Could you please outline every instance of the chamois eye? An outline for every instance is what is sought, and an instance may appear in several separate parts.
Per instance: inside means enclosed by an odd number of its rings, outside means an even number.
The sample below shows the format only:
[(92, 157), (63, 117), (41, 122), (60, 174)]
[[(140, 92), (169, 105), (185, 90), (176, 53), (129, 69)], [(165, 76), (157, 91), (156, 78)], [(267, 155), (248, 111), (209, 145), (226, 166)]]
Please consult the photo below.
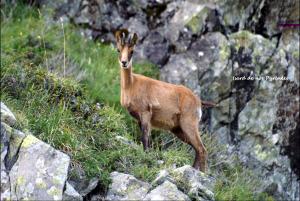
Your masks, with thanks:
[(117, 49), (117, 52), (120, 53), (120, 51), (121, 50)]

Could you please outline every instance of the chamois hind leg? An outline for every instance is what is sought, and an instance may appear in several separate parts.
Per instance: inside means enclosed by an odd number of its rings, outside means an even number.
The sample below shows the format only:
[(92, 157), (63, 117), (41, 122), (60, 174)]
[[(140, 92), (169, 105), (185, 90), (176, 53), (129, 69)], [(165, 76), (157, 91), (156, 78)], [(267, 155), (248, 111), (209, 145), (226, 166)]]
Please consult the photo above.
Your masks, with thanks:
[(185, 134), (180, 127), (177, 127), (171, 130), (171, 132), (177, 136), (180, 140), (191, 145), (185, 136)]
[(143, 144), (144, 150), (145, 152), (149, 147), (149, 137), (151, 133), (151, 122), (150, 124), (151, 118), (151, 112), (145, 112), (141, 114), (140, 120), (139, 124), (142, 132), (142, 137), (141, 139)]
[(186, 142), (188, 143), (194, 148), (195, 152), (195, 158), (193, 166), (195, 169), (199, 169), (199, 167), (202, 172), (206, 172), (207, 160), (207, 152), (201, 140), (199, 131), (198, 130), (198, 118), (194, 118), (188, 115), (187, 117), (182, 116), (180, 123), (181, 128), (184, 134), (184, 138), (188, 139), (187, 140)]

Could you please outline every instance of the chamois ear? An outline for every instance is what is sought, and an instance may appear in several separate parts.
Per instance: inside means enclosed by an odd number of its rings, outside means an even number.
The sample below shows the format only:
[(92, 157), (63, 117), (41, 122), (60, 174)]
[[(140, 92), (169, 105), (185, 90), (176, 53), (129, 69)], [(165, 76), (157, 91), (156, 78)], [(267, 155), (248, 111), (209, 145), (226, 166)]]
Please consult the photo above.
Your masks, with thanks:
[(136, 45), (138, 38), (137, 34), (135, 33), (134, 33), (131, 40), (131, 44), (132, 46)]
[(120, 43), (121, 42), (127, 37), (128, 33), (129, 33), (127, 29), (121, 29), (115, 32), (115, 36), (117, 43)]

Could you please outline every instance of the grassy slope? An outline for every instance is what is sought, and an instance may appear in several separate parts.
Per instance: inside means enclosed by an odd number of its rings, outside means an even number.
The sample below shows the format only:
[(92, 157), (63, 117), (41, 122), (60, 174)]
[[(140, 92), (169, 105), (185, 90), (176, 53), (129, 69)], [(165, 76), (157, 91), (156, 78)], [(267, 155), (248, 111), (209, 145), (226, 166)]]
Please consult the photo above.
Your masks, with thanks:
[[(192, 153), (189, 147), (181, 143), (164, 133), (159, 136), (153, 138), (153, 148), (146, 154), (137, 140), (137, 129), (134, 123), (119, 106), (119, 70), (116, 58), (116, 50), (111, 46), (107, 46), (82, 38), (73, 26), (64, 26), (64, 36), (60, 22), (52, 24), (39, 15), (39, 11), (23, 6), (17, 6), (12, 13), (10, 8), (4, 8), (3, 10), (7, 17), (1, 19), (1, 98), (15, 113), (19, 122), (18, 127), (23, 130), (29, 129), (35, 135), (46, 142), (70, 155), (72, 159), (72, 166), (77, 166), (83, 168), (89, 177), (99, 176), (104, 186), (108, 186), (109, 180), (108, 174), (115, 170), (130, 173), (145, 181), (151, 181), (160, 169), (168, 168), (175, 164), (179, 166), (192, 163)], [(217, 200), (241, 200), (258, 198), (254, 196), (253, 192), (255, 188), (250, 174), (239, 167), (222, 167), (216, 166), (212, 169), (214, 177), (217, 177), (216, 196)], [(67, 68), (73, 65), (81, 71), (86, 71), (85, 75), (80, 83), (74, 80), (74, 74), (64, 79), (60, 70), (49, 73), (48, 69), (63, 69), (63, 61), (50, 59), (64, 52), (67, 58)], [(213, 158), (225, 148), (217, 146), (213, 139), (206, 136), (205, 142), (210, 154), (210, 163), (212, 167), (220, 162)], [(151, 64), (145, 65), (135, 65), (135, 71), (153, 77), (158, 77), (158, 72)], [(123, 136), (139, 144), (135, 147), (125, 145), (116, 140), (116, 136)], [(100, 102), (102, 106), (98, 110), (95, 103)], [(156, 160), (163, 160), (165, 164), (158, 164)], [(64, 39), (66, 43), (65, 52), (63, 47)], [(260, 200), (264, 200), (266, 196), (262, 196)]]
[[(53, 65), (46, 62), (51, 57), (63, 51), (63, 39), (61, 23), (46, 26), (45, 21), (36, 10), (20, 6), (14, 11), (12, 16), (6, 19), (1, 18), (1, 99), (13, 110), (20, 122), (19, 128), (29, 130), (41, 139), (49, 143), (56, 148), (68, 153), (72, 159), (72, 164), (82, 167), (89, 177), (99, 176), (106, 186), (109, 173), (114, 170), (130, 173), (148, 182), (154, 178), (159, 169), (169, 166), (174, 163), (181, 165), (191, 162), (191, 155), (187, 146), (175, 147), (161, 152), (158, 147), (146, 154), (140, 145), (136, 147), (126, 146), (115, 139), (117, 135), (126, 137), (131, 140), (135, 140), (130, 131), (135, 127), (125, 114), (116, 105), (119, 101), (119, 75), (115, 50), (109, 46), (94, 43), (83, 38), (70, 26), (65, 27), (66, 51), (66, 56), (86, 71), (86, 77), (80, 84), (71, 77), (62, 79), (57, 73), (50, 73), (46, 70)], [(137, 66), (138, 71), (148, 75), (157, 76), (157, 72), (150, 68), (144, 70)], [(95, 105), (96, 101), (101, 101), (102, 108), (97, 110)], [(160, 165), (155, 161), (164, 160), (164, 164)]]

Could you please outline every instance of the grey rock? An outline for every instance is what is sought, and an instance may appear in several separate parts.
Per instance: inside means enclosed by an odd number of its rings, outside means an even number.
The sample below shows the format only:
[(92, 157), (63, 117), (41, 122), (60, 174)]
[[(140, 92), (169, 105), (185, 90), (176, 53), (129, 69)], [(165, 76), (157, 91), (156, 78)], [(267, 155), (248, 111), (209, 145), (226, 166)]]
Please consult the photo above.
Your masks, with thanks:
[(80, 193), (82, 196), (86, 196), (88, 194), (97, 187), (98, 183), (99, 183), (99, 179), (97, 178), (93, 178), (89, 181), (88, 185), (84, 190), (80, 191)]
[(63, 19), (61, 20), (68, 22), (70, 18), (71, 19), (77, 15), (80, 10), (80, 5), (81, 1), (75, 0), (60, 0), (58, 1), (43, 1), (45, 2), (43, 6), (49, 9), (50, 8), (51, 8), (56, 11), (55, 12), (54, 18), (57, 19)]
[(162, 171), (161, 169), (157, 176), (151, 183), (152, 186), (156, 186), (160, 185), (166, 181), (168, 180), (169, 181), (172, 183), (175, 183), (175, 181), (171, 176), (168, 170), (163, 169)]
[[(287, 76), (289, 80), (295, 82), (299, 87), (300, 68), (299, 64), (300, 54), (299, 48), (300, 44), (299, 45), (300, 38), (299, 34), (295, 31), (296, 32), (285, 30), (287, 31), (283, 31), (283, 35), (280, 39), (279, 44), (279, 48), (280, 50), (285, 52), (285, 57), (287, 59), (288, 65)], [(282, 56), (280, 57), (281, 59), (284, 54), (283, 53), (281, 53)]]
[(67, 177), (70, 158), (66, 155), (56, 150), (49, 145), (41, 141), (32, 135), (28, 135), (24, 139), (20, 148), (19, 155), (18, 159), (12, 168), (9, 174), (11, 185), (11, 199), (16, 200), (22, 199), (37, 200), (62, 200), (63, 190)]
[[(5, 159), (8, 153), (10, 139), (10, 135), (12, 128), (7, 125), (6, 124), (1, 122), (1, 170), (6, 170), (5, 161)], [(8, 129), (9, 127), (9, 131)]]
[[(194, 34), (197, 35), (199, 35), (205, 31), (207, 31), (212, 32), (217, 24), (217, 19), (214, 14), (215, 13), (213, 8), (212, 8), (205, 6), (184, 25)], [(211, 19), (210, 21), (208, 20)]]
[(189, 165), (185, 165), (185, 166), (175, 169), (172, 173), (177, 185), (178, 186), (186, 190), (187, 191), (189, 196), (192, 197), (197, 200), (205, 199), (210, 200), (214, 200), (214, 197), (213, 190), (215, 182), (214, 178), (209, 177), (203, 173), (195, 169)]
[(109, 175), (111, 176), (112, 182), (110, 186), (106, 197), (105, 200), (142, 200), (145, 196), (151, 187), (150, 184), (137, 180), (136, 178), (131, 175), (126, 174), (117, 172), (113, 172)]
[[(0, 191), (1, 196), (0, 199), (4, 201), (7, 200), (11, 200), (11, 187), (9, 175), (9, 170), (16, 160), (18, 151), (19, 148), (25, 135), (21, 132), (17, 130), (12, 128), (7, 124), (3, 122), (2, 121), (2, 120), (13, 125), (15, 124), (15, 120), (13, 115), (7, 107), (1, 102), (1, 162), (1, 193)], [(2, 115), (6, 115), (6, 118), (2, 118)]]
[(72, 185), (67, 182), (66, 183), (66, 188), (64, 192), (63, 193), (63, 200), (66, 201), (82, 201), (83, 199), (83, 197), (74, 189)]
[(7, 123), (8, 125), (12, 126), (16, 123), (16, 119), (14, 115), (6, 105), (2, 102), (1, 103), (1, 122)]
[(269, 36), (279, 33), (284, 30), (284, 28), (280, 26), (275, 22), (284, 23), (291, 21), (295, 21), (299, 15), (299, 2), (291, 0), (287, 0), (284, 2), (274, 2), (270, 0), (262, 1), (263, 5), (260, 5), (259, 9), (256, 10), (257, 15), (256, 19), (255, 16), (251, 24), (250, 25), (256, 24), (258, 16), (259, 16), (263, 15), (263, 9), (268, 9), (268, 11), (265, 15), (265, 18), (263, 22), (265, 33)]
[[(240, 157), (248, 167), (253, 168), (256, 173), (267, 179), (263, 179), (263, 185), (268, 186), (274, 184), (278, 187), (273, 195), (278, 199), (296, 199), (293, 196), (297, 194), (297, 189), (291, 188), (290, 184), (296, 182), (293, 178), (284, 176), (292, 173), (289, 167), (289, 159), (280, 155), (280, 144), (282, 145), (287, 133), (293, 133), (296, 129), (297, 121), (294, 115), (287, 117), (284, 115), (293, 110), (298, 115), (299, 108), (296, 104), (299, 104), (299, 99), (290, 98), (297, 95), (296, 84), (289, 81), (279, 80), (270, 80), (266, 77), (284, 76), (292, 62), (287, 60), (287, 54), (285, 50), (285, 45), (276, 49), (274, 41), (267, 40), (260, 36), (244, 32), (239, 32), (230, 36), (236, 49), (241, 49), (235, 45), (243, 44), (243, 52), (241, 58), (233, 68), (233, 72), (239, 75), (249, 75), (261, 77), (261, 79), (248, 82), (248, 85), (253, 87), (242, 86), (243, 83), (247, 83), (247, 81), (235, 81), (233, 85), (237, 92), (236, 100), (235, 104), (240, 106), (235, 109), (238, 115), (238, 131), (235, 135), (239, 142), (238, 147)], [(274, 136), (276, 136), (277, 145), (274, 146)], [(248, 92), (248, 100), (245, 98)], [(251, 52), (251, 57), (247, 56)], [(268, 170), (273, 169), (272, 173)], [(283, 97), (289, 97), (288, 99)]]
[(251, 14), (251, 10), (258, 2), (259, 1), (254, 1), (248, 0), (241, 2), (237, 2), (233, 0), (227, 0), (225, 1), (218, 1), (218, 7), (224, 21), (225, 26), (230, 27), (233, 31), (237, 31), (240, 26), (242, 30), (245, 26), (246, 20)]
[(207, 18), (207, 14), (211, 10), (203, 4), (196, 3), (189, 1), (180, 1), (178, 2), (173, 2), (167, 5), (167, 9), (163, 12), (161, 17), (166, 23), (158, 29), (161, 34), (166, 37), (169, 41), (175, 48), (175, 53), (180, 53), (185, 52), (188, 48), (192, 40), (192, 35), (199, 34), (204, 30), (205, 20)]
[(161, 70), (161, 79), (167, 82), (175, 84), (182, 84), (188, 87), (193, 90), (196, 94), (200, 95), (200, 87), (198, 83), (198, 67), (197, 63), (195, 63), (193, 59), (186, 54), (177, 54), (175, 55), (171, 55), (171, 56), (168, 62)]
[(85, 190), (89, 184), (89, 180), (85, 173), (85, 172), (81, 166), (73, 165), (75, 166), (70, 166), (69, 173), (70, 176), (69, 177), (68, 182), (73, 186), (76, 191), (80, 193), (81, 192)]
[[(170, 56), (168, 63), (161, 70), (161, 78), (166, 81), (177, 84), (184, 84), (205, 100), (213, 100), (220, 104), (211, 110), (210, 123), (212, 133), (218, 136), (220, 142), (230, 144), (234, 141), (237, 143), (235, 147), (241, 160), (257, 174), (265, 178), (263, 183), (267, 186), (273, 183), (272, 177), (283, 179), (276, 179), (277, 190), (274, 196), (279, 199), (296, 199), (299, 187), (292, 188), (290, 184), (296, 180), (283, 176), (291, 173), (288, 160), (280, 157), (280, 147), (297, 147), (296, 143), (291, 143), (290, 138), (297, 129), (297, 120), (299, 112), (299, 100), (296, 96), (299, 92), (299, 80), (297, 76), (299, 72), (299, 62), (294, 58), (299, 58), (299, 48), (285, 41), (294, 41), (293, 44), (299, 44), (299, 36), (287, 33), (280, 39), (278, 48), (276, 46), (277, 40), (268, 40), (260, 35), (251, 33), (247, 31), (240, 31), (233, 34), (228, 35), (228, 39), (220, 33), (209, 33), (192, 43), (187, 52)], [(266, 76), (273, 77), (287, 75), (287, 80), (265, 80)], [(233, 80), (232, 76), (241, 77), (254, 77), (259, 79), (241, 81)], [(292, 151), (292, 166), (297, 168), (297, 152)], [(270, 169), (276, 169), (277, 173), (270, 174)], [(285, 161), (284, 165), (280, 164), (280, 160)], [(196, 70), (191, 69), (195, 64)], [(297, 150), (290, 148), (286, 150)], [(255, 151), (250, 152), (254, 147)]]
[[(234, 101), (233, 97), (229, 97), (219, 102), (217, 109), (216, 109), (212, 111), (214, 118), (215, 121), (212, 122), (213, 124), (217, 122), (229, 123), (233, 121), (235, 117), (235, 116), (233, 115), (237, 113), (236, 109), (236, 105), (232, 104)], [(212, 125), (212, 127), (216, 127), (219, 125)]]
[(230, 56), (230, 50), (229, 43), (225, 37), (225, 36), (218, 32), (214, 33), (210, 33), (205, 35), (199, 40), (192, 44), (188, 54), (192, 56), (193, 60), (197, 63), (198, 71), (198, 84), (201, 88), (201, 96), (205, 96), (205, 100), (214, 100), (215, 102), (219, 102), (225, 94), (229, 93), (230, 89), (231, 77), (231, 72), (230, 67), (228, 64), (228, 60)]
[[(217, 126), (220, 128), (216, 128), (213, 133), (214, 136), (218, 136), (216, 137), (217, 139), (220, 144), (225, 144), (227, 145), (231, 144), (230, 131), (228, 128), (228, 126)], [(215, 123), (214, 121), (213, 123)], [(213, 126), (215, 126), (214, 124)]]
[(171, 20), (170, 23), (178, 26), (183, 26), (187, 24), (192, 18), (204, 8), (204, 5), (198, 4), (188, 1), (182, 1), (177, 4), (178, 8), (179, 8), (174, 15)]
[(6, 171), (1, 167), (1, 192), (0, 197), (1, 201), (7, 201), (12, 199), (10, 199), (11, 197), (10, 182), (9, 177)]
[(91, 199), (89, 200), (94, 201), (105, 200), (105, 196), (104, 198), (101, 194), (95, 194), (97, 195), (92, 195)]
[(149, 193), (146, 196), (143, 200), (148, 201), (168, 200), (175, 200), (188, 201), (190, 200), (188, 196), (183, 193), (184, 192), (179, 191), (175, 184), (172, 183), (168, 181), (165, 181), (165, 182), (154, 189)]
[(149, 30), (145, 21), (145, 20), (139, 18), (133, 17), (132, 17), (125, 23), (124, 28), (127, 28), (129, 32), (136, 33), (137, 33), (139, 40), (140, 41), (148, 35), (149, 31)]
[(149, 34), (144, 40), (142, 44), (138, 44), (136, 48), (136, 56), (138, 60), (148, 60), (158, 65), (163, 65), (166, 63), (169, 56), (169, 44), (167, 40), (162, 34), (157, 31), (154, 31), (149, 33)]
[(210, 33), (192, 44), (190, 50), (184, 54), (171, 55), (169, 61), (161, 70), (161, 79), (171, 83), (182, 84), (190, 88), (199, 96), (203, 94), (206, 100), (213, 100), (217, 102), (226, 94), (230, 92), (231, 74), (230, 68), (227, 64), (230, 53), (229, 43), (223, 34), (217, 33)]
[(272, 36), (282, 31), (284, 29), (275, 22), (281, 22), (283, 23), (290, 20), (295, 20), (299, 9), (299, 5), (296, 1), (288, 0), (284, 2), (274, 2), (270, 0), (261, 1), (255, 0), (256, 1), (247, 0), (238, 2), (233, 0), (226, 0), (224, 1), (219, 1), (215, 2), (217, 6), (219, 12), (222, 17), (224, 25), (227, 27), (229, 32), (232, 32), (240, 30), (249, 30), (253, 32), (259, 32), (263, 35)]

